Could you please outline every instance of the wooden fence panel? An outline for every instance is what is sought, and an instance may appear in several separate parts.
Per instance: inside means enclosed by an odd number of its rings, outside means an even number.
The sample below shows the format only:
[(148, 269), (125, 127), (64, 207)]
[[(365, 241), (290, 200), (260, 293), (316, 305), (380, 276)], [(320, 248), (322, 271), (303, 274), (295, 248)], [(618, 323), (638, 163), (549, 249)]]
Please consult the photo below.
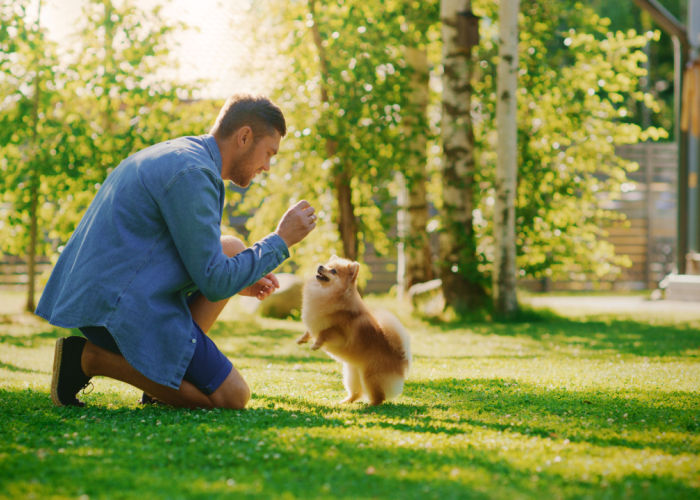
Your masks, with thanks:
[[(661, 143), (642, 143), (619, 147), (617, 152), (621, 157), (637, 162), (640, 168), (628, 175), (630, 181), (624, 188), (618, 199), (607, 203), (606, 208), (624, 213), (627, 219), (624, 223), (606, 228), (608, 240), (615, 246), (616, 254), (628, 256), (633, 265), (623, 269), (620, 275), (611, 275), (595, 281), (585, 275), (578, 281), (521, 281), (519, 285), (536, 290), (582, 290), (603, 289), (626, 290), (654, 289), (665, 276), (673, 271), (677, 230), (677, 148), (675, 144)], [(368, 254), (366, 260), (374, 276), (367, 284), (367, 292), (386, 292), (397, 282), (392, 274), (395, 269), (395, 257), (376, 257)]]
[[(18, 289), (25, 288), (28, 283), (28, 273), (26, 261), (19, 257), (0, 254), (0, 288), (9, 289)], [(37, 262), (36, 271), (38, 277), (50, 271), (52, 267), (51, 263), (48, 259), (44, 259)]]

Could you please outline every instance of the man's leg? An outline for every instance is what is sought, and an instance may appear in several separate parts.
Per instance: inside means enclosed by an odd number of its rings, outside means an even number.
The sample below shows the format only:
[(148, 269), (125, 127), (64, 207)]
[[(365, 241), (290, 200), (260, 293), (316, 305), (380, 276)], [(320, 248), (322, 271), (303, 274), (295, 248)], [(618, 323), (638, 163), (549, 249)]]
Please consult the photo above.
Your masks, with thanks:
[[(104, 376), (125, 382), (138, 388), (157, 399), (167, 404), (178, 407), (200, 407), (209, 408), (214, 407), (238, 409), (244, 408), (250, 397), (250, 388), (234, 366), (220, 387), (211, 394), (206, 395), (190, 382), (183, 380), (178, 390), (158, 384), (149, 379), (132, 367), (123, 356), (108, 351), (88, 341), (85, 345), (81, 359), (81, 368), (87, 376)], [(205, 334), (214, 323), (229, 299), (216, 302), (209, 301), (201, 295), (190, 306), (193, 318)], [(225, 254), (230, 257), (239, 253), (246, 248), (240, 240), (232, 237), (222, 237), (222, 248)]]
[(184, 380), (178, 390), (158, 384), (146, 377), (130, 365), (123, 356), (104, 349), (87, 340), (81, 358), (81, 367), (86, 376), (103, 376), (122, 381), (138, 388), (155, 397), (159, 400), (176, 407), (201, 407), (208, 408), (214, 406), (210, 399), (192, 384)]
[[(208, 396), (214, 407), (239, 408), (244, 408), (250, 398), (250, 390), (246, 382), (236, 368), (232, 367), (231, 371), (220, 387)], [(212, 302), (201, 295), (189, 304), (193, 319), (206, 335), (223, 310), (230, 299)], [(229, 257), (234, 256), (246, 249), (244, 243), (232, 236), (222, 236), (221, 241), (223, 253)]]
[[(212, 302), (207, 299), (203, 295), (199, 295), (190, 305), (190, 309), (194, 320), (204, 333), (207, 333), (218, 317), (230, 299)], [(230, 236), (223, 236), (221, 239), (223, 253), (230, 257), (234, 256), (246, 249), (246, 247), (241, 241), (234, 237)]]
[(196, 408), (194, 407), (209, 408), (219, 407), (223, 408), (240, 409), (244, 408), (250, 397), (248, 386), (234, 367), (218, 389), (209, 395), (204, 394), (194, 385), (184, 379), (178, 390), (157, 383), (149, 379), (131, 366), (124, 357), (106, 350), (88, 341), (85, 345), (81, 360), (81, 367), (86, 376), (104, 376), (125, 382), (140, 389), (167, 404), (177, 407)]

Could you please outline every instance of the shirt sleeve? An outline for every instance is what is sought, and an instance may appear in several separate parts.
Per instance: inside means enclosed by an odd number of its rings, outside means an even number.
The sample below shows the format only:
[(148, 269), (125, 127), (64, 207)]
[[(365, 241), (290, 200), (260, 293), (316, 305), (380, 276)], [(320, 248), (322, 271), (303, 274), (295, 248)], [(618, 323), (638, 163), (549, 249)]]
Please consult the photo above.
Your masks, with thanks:
[(224, 194), (222, 183), (213, 177), (213, 173), (201, 168), (193, 167), (179, 172), (166, 186), (159, 201), (160, 209), (175, 246), (193, 282), (208, 300), (217, 301), (230, 297), (258, 280), (273, 270), (289, 256), (288, 248), (282, 239), (274, 232), (232, 258), (228, 258), (221, 249), (221, 201)]

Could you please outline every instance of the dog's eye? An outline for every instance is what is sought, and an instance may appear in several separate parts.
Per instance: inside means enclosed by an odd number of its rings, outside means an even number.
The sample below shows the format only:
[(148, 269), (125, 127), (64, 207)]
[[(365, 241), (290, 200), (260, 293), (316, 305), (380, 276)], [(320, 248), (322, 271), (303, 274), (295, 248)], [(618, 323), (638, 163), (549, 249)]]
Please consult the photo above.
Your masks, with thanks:
[(336, 269), (331, 269), (330, 272), (335, 275), (336, 273), (337, 275), (337, 273)]

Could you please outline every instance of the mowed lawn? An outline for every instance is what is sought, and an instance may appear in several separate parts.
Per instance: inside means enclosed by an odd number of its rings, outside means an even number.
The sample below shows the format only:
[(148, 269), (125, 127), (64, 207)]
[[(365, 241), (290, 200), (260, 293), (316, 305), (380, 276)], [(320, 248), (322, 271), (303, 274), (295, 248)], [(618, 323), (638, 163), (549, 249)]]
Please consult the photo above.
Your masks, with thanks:
[(215, 327), (212, 336), (248, 380), (254, 395), (246, 411), (182, 410), (137, 405), (139, 392), (121, 383), (97, 378), (83, 408), (54, 408), (48, 395), (54, 339), (69, 333), (30, 316), (11, 313), (0, 315), (0, 497), (5, 498), (418, 498), (548, 499), (553, 498), (700, 498), (700, 310), (682, 315), (641, 309), (638, 313), (597, 315), (567, 307), (565, 316), (544, 312), (515, 323), (420, 321), (387, 298), (371, 300), (396, 311), (412, 334), (414, 363), (402, 397), (373, 409), (364, 404), (338, 405), (344, 395), (338, 363), (293, 341), (304, 329), (299, 321), (262, 319), (233, 310)]

